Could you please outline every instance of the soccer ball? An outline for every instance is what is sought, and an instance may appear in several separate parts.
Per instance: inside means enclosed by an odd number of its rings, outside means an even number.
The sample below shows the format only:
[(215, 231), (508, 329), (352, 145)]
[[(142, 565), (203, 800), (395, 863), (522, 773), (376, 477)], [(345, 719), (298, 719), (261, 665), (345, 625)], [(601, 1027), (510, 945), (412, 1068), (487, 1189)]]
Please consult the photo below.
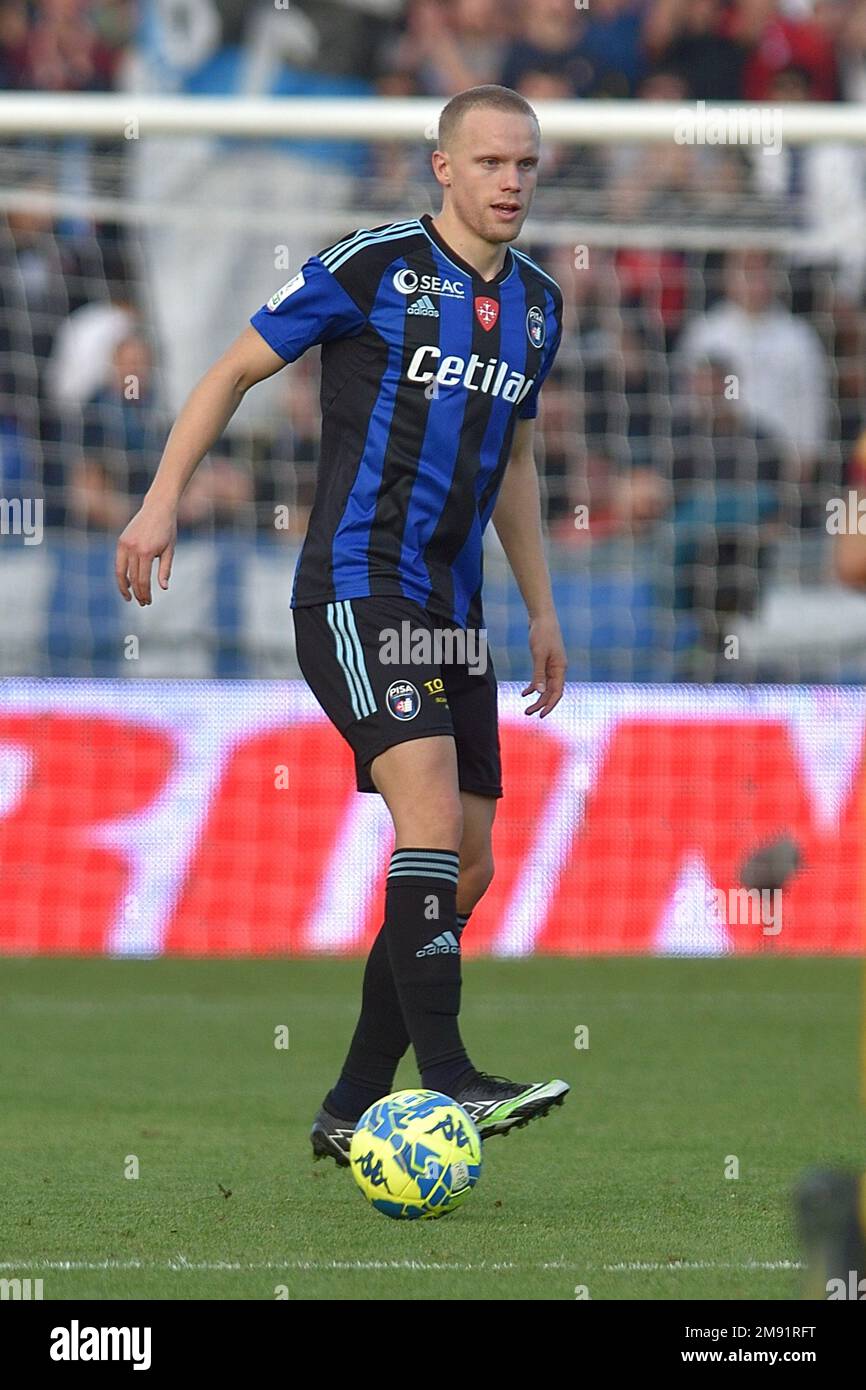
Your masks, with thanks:
[(481, 1170), (481, 1139), (473, 1120), (452, 1098), (432, 1090), (402, 1090), (379, 1100), (359, 1118), (350, 1145), (350, 1164), (358, 1186), (375, 1209), (394, 1219), (435, 1218), (449, 1213), (464, 1201), (478, 1180)]

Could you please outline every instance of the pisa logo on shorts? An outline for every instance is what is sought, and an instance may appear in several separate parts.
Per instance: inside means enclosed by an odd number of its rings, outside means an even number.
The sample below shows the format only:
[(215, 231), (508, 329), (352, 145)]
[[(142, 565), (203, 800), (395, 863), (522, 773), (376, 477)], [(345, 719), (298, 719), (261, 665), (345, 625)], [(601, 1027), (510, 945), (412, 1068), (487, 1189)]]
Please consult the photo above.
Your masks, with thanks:
[(529, 309), (526, 322), (527, 335), (534, 348), (541, 348), (545, 342), (546, 328), (544, 314), (540, 308), (534, 306)]
[(418, 713), (420, 709), (420, 694), (414, 685), (406, 681), (398, 681), (391, 684), (386, 694), (386, 701), (387, 707), (392, 716), (399, 720), (405, 721), (413, 719)]

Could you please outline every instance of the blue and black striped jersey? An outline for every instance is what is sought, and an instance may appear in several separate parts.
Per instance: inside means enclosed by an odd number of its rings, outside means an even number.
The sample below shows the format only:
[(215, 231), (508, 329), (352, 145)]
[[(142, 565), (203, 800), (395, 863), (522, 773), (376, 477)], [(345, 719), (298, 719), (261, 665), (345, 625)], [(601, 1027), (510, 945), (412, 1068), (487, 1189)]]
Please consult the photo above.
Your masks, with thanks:
[(553, 362), (561, 338), (562, 294), (556, 282), (522, 252), (509, 247), (500, 274), (487, 282), (443, 241), (429, 216), (359, 231), (313, 256), (250, 320), (278, 355), (291, 362), (312, 345), (322, 343), (321, 397), (322, 431), (319, 475), (308, 531), (296, 571), (292, 607), (386, 594), (407, 596), (450, 624), (481, 624), (482, 535), (492, 513), (509, 456), (516, 421), (536, 416), (539, 390)]

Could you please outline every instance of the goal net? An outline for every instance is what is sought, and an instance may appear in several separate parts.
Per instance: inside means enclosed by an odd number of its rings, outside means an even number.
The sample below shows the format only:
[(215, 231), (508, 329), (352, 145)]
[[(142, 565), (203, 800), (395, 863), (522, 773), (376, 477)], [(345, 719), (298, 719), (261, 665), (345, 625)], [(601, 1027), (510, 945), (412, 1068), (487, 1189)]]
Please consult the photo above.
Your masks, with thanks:
[[(864, 390), (863, 147), (855, 140), (792, 145), (758, 134), (758, 144), (678, 142), (674, 111), (666, 137), (647, 141), (645, 125), (666, 108), (632, 101), (605, 133), (579, 104), (554, 106), (556, 139), (546, 139), (536, 202), (520, 243), (560, 282), (565, 296), (565, 333), (557, 364), (544, 392), (537, 450), (551, 570), (575, 680), (849, 680), (866, 670), (866, 599), (835, 580), (838, 531), (853, 529)], [(291, 576), (314, 493), (319, 427), (316, 350), (252, 390), (186, 491), (172, 592), (141, 613), (116, 604), (109, 554), (156, 468), (168, 428), (190, 389), (258, 307), (317, 250), (354, 230), (439, 209), (430, 166), (433, 126), (411, 102), (395, 102), (410, 138), (388, 102), (309, 102), (295, 138), (274, 138), (286, 118), (255, 102), (243, 136), (232, 131), (223, 103), (178, 103), (171, 134), (150, 134), (140, 101), (117, 97), (88, 122), (67, 98), (64, 137), (39, 128), (55, 99), (31, 99), (33, 130), (6, 127), (0, 151), (3, 278), (0, 317), (3, 531), (0, 669), (7, 674), (152, 676), (297, 675), (286, 608)], [(487, 623), (501, 676), (520, 678), (525, 670), (524, 611), (491, 527), (486, 556)], [(221, 127), (202, 131), (201, 107), (223, 107)], [(326, 113), (351, 108), (331, 136)]]
[[(520, 243), (563, 287), (564, 343), (542, 396), (537, 449), (550, 568), (574, 683), (553, 730), (523, 722), (517, 684), (528, 679), (525, 610), (491, 527), (486, 547), (486, 627), (502, 685), (503, 753), (509, 795), (497, 821), (497, 880), (474, 916), (469, 952), (860, 950), (862, 939), (860, 760), (865, 708), (858, 682), (866, 670), (866, 600), (855, 585), (864, 366), (863, 121), (838, 132), (805, 107), (783, 141), (771, 125), (706, 139), (665, 103), (539, 103), (545, 140), (538, 195)], [(196, 379), (308, 256), (354, 230), (439, 210), (430, 161), (436, 109), (410, 101), (148, 102), (116, 98), (0, 98), (0, 673), (6, 678), (0, 735), (1, 949), (158, 953), (359, 949), (377, 928), (390, 831), (378, 798), (354, 798), (346, 753), (301, 686), (270, 679), (297, 677), (288, 594), (315, 487), (319, 420), (316, 351), (252, 391), (184, 494), (172, 587), (145, 610), (120, 603), (112, 574), (115, 541), (153, 475), (169, 425)], [(841, 542), (854, 541), (847, 585), (835, 578)]]

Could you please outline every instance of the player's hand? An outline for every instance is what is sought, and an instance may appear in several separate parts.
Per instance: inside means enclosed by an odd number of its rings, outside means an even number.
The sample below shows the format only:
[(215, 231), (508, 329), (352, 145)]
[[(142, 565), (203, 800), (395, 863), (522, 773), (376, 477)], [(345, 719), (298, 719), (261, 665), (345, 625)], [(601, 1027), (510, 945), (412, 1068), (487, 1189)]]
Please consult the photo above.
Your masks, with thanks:
[(567, 666), (567, 659), (558, 622), (555, 616), (532, 619), (529, 629), (529, 645), (533, 663), (533, 678), (522, 692), (523, 697), (535, 691), (540, 697), (524, 711), (527, 716), (539, 711), (542, 719), (553, 710), (562, 697)]
[(159, 557), (158, 578), (161, 589), (167, 590), (176, 543), (176, 513), (174, 508), (160, 503), (145, 501), (120, 536), (116, 552), (115, 572), (120, 593), (126, 601), (130, 601), (133, 594), (141, 606), (152, 604), (151, 579), (153, 560)]

